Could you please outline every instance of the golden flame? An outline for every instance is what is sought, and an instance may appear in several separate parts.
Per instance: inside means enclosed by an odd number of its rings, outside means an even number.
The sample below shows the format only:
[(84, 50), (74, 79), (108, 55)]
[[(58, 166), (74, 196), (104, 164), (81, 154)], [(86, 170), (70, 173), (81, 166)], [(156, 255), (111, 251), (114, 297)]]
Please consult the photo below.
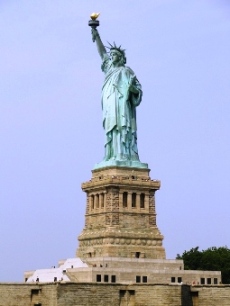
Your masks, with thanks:
[(90, 17), (92, 20), (96, 20), (100, 14), (101, 13), (92, 13), (90, 16)]

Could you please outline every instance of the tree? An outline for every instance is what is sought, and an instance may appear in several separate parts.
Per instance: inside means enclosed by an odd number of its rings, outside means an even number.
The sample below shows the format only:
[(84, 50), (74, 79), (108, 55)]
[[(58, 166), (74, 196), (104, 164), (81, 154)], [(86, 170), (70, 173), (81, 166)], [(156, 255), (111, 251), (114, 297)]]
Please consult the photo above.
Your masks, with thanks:
[(226, 247), (211, 247), (205, 250), (199, 251), (199, 247), (193, 248), (188, 251), (184, 251), (182, 255), (178, 254), (177, 255), (176, 259), (183, 259), (184, 261), (185, 270), (200, 270), (217, 271), (221, 271), (222, 279), (222, 283), (226, 284), (230, 284), (230, 249)]

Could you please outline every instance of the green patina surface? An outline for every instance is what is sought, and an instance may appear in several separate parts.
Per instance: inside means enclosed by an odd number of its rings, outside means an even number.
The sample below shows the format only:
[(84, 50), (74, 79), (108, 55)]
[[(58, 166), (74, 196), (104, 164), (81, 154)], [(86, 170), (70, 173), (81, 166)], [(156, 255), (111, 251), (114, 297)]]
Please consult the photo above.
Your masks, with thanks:
[(101, 100), (103, 115), (103, 127), (105, 131), (105, 153), (103, 161), (95, 165), (94, 169), (112, 166), (143, 168), (148, 168), (148, 164), (140, 162), (138, 153), (137, 140), (136, 107), (141, 103), (142, 97), (142, 91), (141, 86), (134, 72), (129, 67), (125, 66), (126, 62), (126, 56), (124, 50), (114, 44), (109, 46), (109, 53), (107, 53), (96, 28), (92, 28), (92, 37), (94, 42), (96, 42), (97, 48), (102, 60), (102, 64), (101, 68), (105, 75), (104, 83), (102, 89), (102, 100)]
[(139, 161), (128, 161), (130, 160), (124, 161), (116, 160), (112, 160), (104, 161), (103, 159), (103, 161), (99, 163), (94, 166), (94, 169), (98, 169), (101, 168), (114, 166), (123, 167), (137, 168), (148, 169), (148, 165), (147, 163), (143, 163)]

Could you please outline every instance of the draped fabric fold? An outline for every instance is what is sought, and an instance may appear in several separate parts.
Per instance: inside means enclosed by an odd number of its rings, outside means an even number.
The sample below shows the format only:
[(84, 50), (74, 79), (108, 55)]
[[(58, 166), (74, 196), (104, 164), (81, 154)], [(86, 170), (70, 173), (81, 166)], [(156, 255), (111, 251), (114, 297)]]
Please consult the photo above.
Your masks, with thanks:
[[(104, 161), (112, 160), (124, 160), (139, 161), (137, 145), (137, 138), (136, 134), (137, 129), (136, 120), (136, 107), (141, 103), (142, 93), (141, 86), (134, 73), (130, 68), (125, 66), (113, 67), (107, 54), (104, 58), (102, 65), (102, 69), (105, 74), (105, 78), (102, 90), (103, 127), (104, 127), (106, 135), (105, 148), (105, 154)], [(129, 89), (131, 85), (135, 88), (137, 93), (133, 93)]]

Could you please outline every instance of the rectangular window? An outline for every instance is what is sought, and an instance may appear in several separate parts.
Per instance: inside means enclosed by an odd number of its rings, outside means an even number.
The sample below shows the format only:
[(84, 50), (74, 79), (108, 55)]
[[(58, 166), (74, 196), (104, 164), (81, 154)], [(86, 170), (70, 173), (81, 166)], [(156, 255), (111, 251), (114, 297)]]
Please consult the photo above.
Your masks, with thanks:
[(97, 282), (101, 282), (101, 275), (96, 275), (96, 280)]
[(101, 196), (100, 200), (101, 198), (101, 208), (104, 208), (104, 195), (103, 193), (99, 196)]
[(200, 281), (200, 282), (203, 286), (205, 283), (205, 278), (201, 278)]
[(143, 276), (142, 278), (142, 282), (145, 283), (147, 283), (147, 276)]
[(218, 284), (218, 279), (216, 278), (214, 278), (214, 284)]
[(93, 211), (94, 207), (94, 195), (92, 195), (91, 198), (91, 208)]
[(136, 276), (136, 283), (140, 283), (141, 281), (141, 277), (140, 276)]
[(182, 281), (182, 277), (178, 277), (178, 283), (181, 283)]
[(99, 195), (97, 193), (95, 197), (96, 204), (96, 208), (99, 208)]
[(41, 289), (31, 289), (31, 295), (38, 295), (40, 290)]
[(171, 282), (174, 283), (175, 283), (176, 280), (175, 277), (171, 277)]
[(104, 282), (109, 282), (109, 276), (108, 275), (104, 275)]
[(145, 208), (145, 194), (143, 193), (141, 193), (140, 198), (140, 208)]
[(136, 258), (140, 258), (140, 252), (135, 252), (135, 256)]
[(126, 290), (120, 290), (120, 298), (123, 298), (125, 296), (126, 292)]
[(128, 291), (130, 295), (130, 296), (134, 296), (135, 294), (135, 290), (128, 290)]
[(210, 286), (211, 282), (211, 278), (207, 278), (207, 284), (209, 284)]
[(111, 278), (111, 283), (116, 283), (116, 275), (112, 275)]
[(136, 208), (136, 193), (132, 193), (132, 208)]
[(127, 202), (128, 194), (129, 193), (125, 192), (123, 194), (123, 207), (126, 208), (127, 206)]

